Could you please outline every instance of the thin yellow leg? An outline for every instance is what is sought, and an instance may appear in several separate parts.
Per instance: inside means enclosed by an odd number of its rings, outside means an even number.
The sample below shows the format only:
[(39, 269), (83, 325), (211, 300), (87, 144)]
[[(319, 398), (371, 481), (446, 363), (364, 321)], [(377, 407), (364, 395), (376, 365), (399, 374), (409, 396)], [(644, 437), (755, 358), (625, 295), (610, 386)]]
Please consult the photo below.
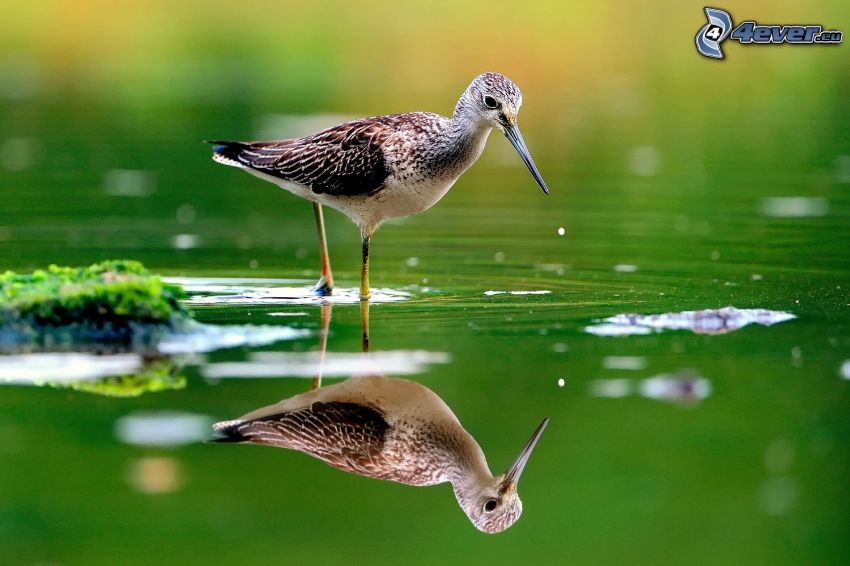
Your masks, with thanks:
[(368, 300), (370, 296), (369, 275), (369, 249), (371, 236), (365, 234), (362, 238), (362, 263), (360, 289), (360, 297), (361, 301)]
[(365, 354), (369, 352), (369, 313), (370, 303), (368, 299), (361, 299), (360, 306), (361, 327), (362, 333), (362, 350)]
[(321, 260), (321, 278), (314, 287), (314, 291), (321, 296), (327, 296), (332, 294), (333, 286), (333, 278), (330, 264), (323, 214), (323, 210), (321, 204), (314, 202), (313, 205), (318, 230)]
[(332, 303), (323, 303), (321, 306), (321, 317), (319, 337), (319, 350), (318, 369), (316, 374), (312, 380), (311, 389), (316, 389), (321, 386), (323, 373), (323, 366), (327, 347), (328, 337), (332, 311)]

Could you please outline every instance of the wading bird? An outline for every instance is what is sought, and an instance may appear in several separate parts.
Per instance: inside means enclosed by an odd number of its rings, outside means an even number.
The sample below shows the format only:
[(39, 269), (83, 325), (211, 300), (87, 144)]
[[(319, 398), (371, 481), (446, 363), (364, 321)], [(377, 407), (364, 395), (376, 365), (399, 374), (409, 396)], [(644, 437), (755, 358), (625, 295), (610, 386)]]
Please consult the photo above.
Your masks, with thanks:
[(543, 191), (548, 194), (548, 189), (530, 155), (517, 124), (517, 114), (522, 102), (522, 95), (518, 87), (504, 75), (490, 72), (477, 76), (460, 97), (451, 118), (431, 113), (417, 112), (374, 117), (348, 122), (302, 138), (260, 142), (213, 141), (213, 159), (219, 163), (240, 168), (313, 202), (320, 239), (322, 275), (314, 290), (319, 294), (331, 294), (333, 283), (325, 234), (322, 205), (327, 205), (344, 213), (359, 227), (362, 240), (361, 299), (369, 298), (369, 239), (386, 219), (412, 215), (425, 211), (442, 198), (461, 175), (478, 159), (493, 127), (502, 132), (514, 147)]
[(317, 458), (336, 468), (359, 475), (423, 487), (450, 481), (459, 504), (476, 528), (489, 533), (501, 532), (515, 523), (523, 510), (517, 491), (517, 484), (529, 458), (548, 421), (541, 422), (516, 460), (506, 473), (494, 477), (490, 471), (483, 452), (475, 440), (463, 427), (449, 407), (431, 390), (414, 382), (381, 376), (351, 378), (341, 383), (318, 388), (249, 413), (239, 419), (217, 423), (213, 427), (221, 436), (216, 442), (250, 443), (293, 449)]

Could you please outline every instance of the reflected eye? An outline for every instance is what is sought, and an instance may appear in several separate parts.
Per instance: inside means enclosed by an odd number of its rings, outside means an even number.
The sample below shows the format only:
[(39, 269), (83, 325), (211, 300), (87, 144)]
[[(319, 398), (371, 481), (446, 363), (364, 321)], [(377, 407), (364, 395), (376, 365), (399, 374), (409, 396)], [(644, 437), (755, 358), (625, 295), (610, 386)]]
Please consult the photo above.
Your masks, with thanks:
[(494, 511), (497, 506), (497, 501), (493, 499), (492, 499), (488, 500), (485, 504), (484, 509), (487, 513)]
[(489, 108), (494, 109), (498, 108), (499, 106), (498, 102), (492, 97), (490, 96), (485, 96), (483, 100), (484, 100), (484, 104)]

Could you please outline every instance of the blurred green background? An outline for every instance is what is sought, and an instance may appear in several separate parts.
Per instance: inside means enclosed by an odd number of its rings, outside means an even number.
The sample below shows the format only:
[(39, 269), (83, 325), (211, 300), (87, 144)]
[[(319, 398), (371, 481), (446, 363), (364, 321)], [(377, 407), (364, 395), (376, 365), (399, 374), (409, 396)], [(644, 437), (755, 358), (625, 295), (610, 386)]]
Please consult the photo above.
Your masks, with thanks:
[[(113, 432), (117, 418), (141, 411), (178, 410), (227, 419), (305, 389), (303, 379), (209, 379), (210, 363), (251, 360), (251, 349), (230, 349), (187, 361), (187, 388), (120, 400), (61, 390), (8, 386), (0, 394), (0, 562), (16, 564), (262, 563), (298, 560), (411, 563), (455, 562), (835, 564), (850, 554), (848, 418), (850, 243), (850, 64), (846, 46), (744, 46), (726, 41), (722, 63), (698, 56), (693, 37), (705, 22), (702, 2), (534, 2), (393, 2), (44, 1), (0, 4), (0, 268), (26, 271), (52, 263), (73, 265), (126, 256), (168, 275), (315, 279), (319, 271), (311, 206), (268, 184), (211, 162), (203, 140), (291, 137), (352, 117), (416, 110), (449, 113), (472, 77), (489, 69), (507, 74), (523, 89), (522, 132), (553, 194), (544, 198), (507, 142), (494, 134), (482, 159), (432, 211), (386, 225), (374, 238), (372, 284), (412, 291), (414, 300), (371, 309), (374, 349), (444, 351), (452, 360), (414, 377), (443, 397), (487, 453), (495, 472), (508, 464), (542, 415), (552, 419), (520, 486), (526, 513), (514, 528), (496, 537), (475, 532), (445, 486), (421, 490), (344, 475), (306, 457), (272, 449), (196, 444), (170, 449), (124, 445)], [(583, 329), (605, 315), (726, 307), (793, 311), (798, 320), (716, 336), (677, 332), (616, 338), (593, 336)], [(842, 1), (723, 3), (736, 21), (812, 24), (850, 32), (850, 12)], [(287, 324), (316, 331), (320, 315), (315, 307), (196, 307), (204, 322)], [(360, 262), (357, 229), (332, 211), (326, 217), (337, 284), (355, 286)], [(667, 402), (638, 394), (644, 380), (664, 373), (699, 376), (711, 384), (708, 398)], [(330, 351), (357, 351), (359, 325), (357, 307), (334, 309)], [(170, 490), (140, 490), (133, 471), (152, 462), (178, 478)], [(314, 336), (258, 349), (283, 353), (316, 348)], [(631, 393), (617, 399), (599, 394), (609, 379)], [(546, 295), (484, 295), (487, 290), (546, 290)], [(278, 311), (307, 314), (289, 319), (267, 316)]]

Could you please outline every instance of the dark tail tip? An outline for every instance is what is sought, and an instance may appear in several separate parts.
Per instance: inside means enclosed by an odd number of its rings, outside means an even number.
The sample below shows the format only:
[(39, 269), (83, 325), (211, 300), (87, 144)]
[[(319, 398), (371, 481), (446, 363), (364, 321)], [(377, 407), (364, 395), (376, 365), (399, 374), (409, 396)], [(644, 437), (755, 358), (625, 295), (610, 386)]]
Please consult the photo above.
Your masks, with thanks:
[(233, 150), (237, 151), (245, 148), (247, 146), (243, 143), (239, 142), (228, 141), (214, 140), (205, 140), (204, 143), (213, 145), (213, 150), (217, 153), (222, 153), (228, 150)]
[(250, 146), (242, 142), (208, 140), (205, 142), (213, 145), (213, 159), (218, 162), (227, 165), (241, 167), (245, 164), (240, 159), (243, 150)]
[(239, 436), (240, 437), (232, 436), (227, 436), (223, 437), (215, 437), (205, 442), (212, 444), (235, 444), (247, 442), (247, 438)]
[(226, 421), (214, 424), (213, 428), (215, 436), (207, 442), (218, 444), (240, 443), (247, 442), (248, 438), (241, 433), (240, 429), (245, 422), (237, 420), (235, 421)]

